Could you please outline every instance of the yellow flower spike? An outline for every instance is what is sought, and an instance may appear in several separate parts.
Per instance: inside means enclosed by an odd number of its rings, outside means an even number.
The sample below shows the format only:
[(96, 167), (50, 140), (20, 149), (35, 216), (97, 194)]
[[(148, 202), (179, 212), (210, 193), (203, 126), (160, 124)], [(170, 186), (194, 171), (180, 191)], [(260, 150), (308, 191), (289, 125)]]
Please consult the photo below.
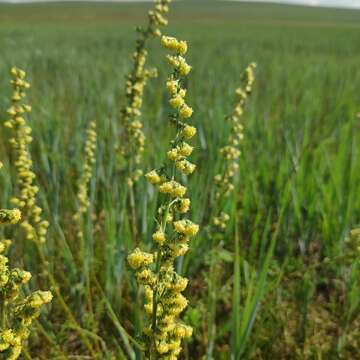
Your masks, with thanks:
[(191, 335), (191, 328), (179, 325), (179, 317), (189, 302), (181, 293), (187, 286), (188, 280), (179, 276), (175, 271), (174, 263), (176, 258), (184, 255), (189, 249), (188, 241), (190, 237), (196, 235), (199, 229), (198, 225), (183, 217), (190, 209), (190, 198), (183, 198), (187, 191), (186, 187), (179, 182), (180, 175), (178, 169), (185, 174), (191, 174), (197, 167), (185, 158), (191, 155), (194, 147), (183, 141), (196, 135), (196, 128), (192, 126), (183, 124), (181, 118), (189, 118), (192, 114), (193, 110), (185, 103), (186, 89), (180, 88), (179, 83), (183, 76), (187, 75), (191, 68), (182, 56), (187, 52), (187, 43), (174, 38), (163, 36), (161, 42), (164, 47), (176, 53), (167, 56), (169, 63), (174, 67), (173, 72), (167, 79), (166, 86), (170, 95), (169, 104), (176, 110), (170, 115), (171, 123), (176, 123), (176, 133), (170, 143), (174, 145), (167, 153), (166, 163), (162, 166), (163, 179), (154, 170), (146, 175), (150, 183), (158, 184), (158, 191), (166, 196), (160, 197), (163, 201), (157, 212), (157, 230), (153, 233), (152, 238), (156, 246), (156, 251), (152, 254), (156, 266), (149, 267), (143, 265), (143, 252), (136, 248), (128, 257), (129, 264), (135, 271), (136, 278), (139, 284), (145, 285), (145, 311), (149, 316), (149, 326), (146, 326), (143, 332), (146, 338), (145, 345), (145, 355), (154, 358), (176, 360), (181, 352), (181, 339)]
[(14, 163), (16, 168), (18, 189), (19, 189), (19, 195), (11, 200), (14, 205), (21, 208), (23, 217), (22, 223), (22, 227), (25, 231), (25, 237), (30, 240), (43, 242), (46, 237), (46, 232), (42, 226), (35, 226), (42, 221), (39, 215), (35, 212), (37, 199), (38, 187), (34, 184), (36, 176), (32, 169), (32, 164), (29, 146), (32, 143), (31, 130), (27, 123), (26, 114), (31, 111), (31, 106), (21, 101), (25, 95), (25, 90), (31, 86), (25, 81), (26, 73), (20, 69), (12, 68), (11, 70), (13, 90), (12, 105), (7, 111), (11, 118), (3, 124), (8, 128), (12, 135), (9, 140), (15, 159)]
[[(3, 307), (2, 308), (3, 319), (7, 319), (0, 331), (0, 351), (7, 359), (12, 360), (18, 359), (22, 351), (22, 346), (29, 336), (30, 332), (29, 328), (32, 322), (39, 316), (42, 305), (49, 303), (52, 298), (51, 292), (36, 291), (32, 293), (24, 299), (21, 299), (22, 291), (22, 285), (27, 284), (31, 277), (31, 273), (17, 268), (11, 269), (8, 264), (8, 259), (4, 254), (5, 250), (10, 246), (11, 240), (0, 240), (0, 289)], [(16, 224), (21, 218), (21, 212), (17, 209), (12, 210), (0, 210), (0, 224)], [(29, 231), (33, 232), (33, 227), (25, 221), (20, 224), (30, 227)], [(18, 74), (18, 69), (12, 69), (14, 73)], [(22, 192), (27, 193), (23, 188)], [(26, 190), (31, 190), (31, 187)], [(27, 232), (28, 236), (31, 233)]]
[[(90, 200), (88, 195), (90, 182), (93, 175), (93, 166), (95, 163), (95, 156), (97, 139), (96, 126), (96, 122), (91, 120), (86, 131), (86, 136), (84, 150), (84, 158), (80, 176), (78, 180), (78, 188), (77, 197), (78, 205), (76, 213), (72, 216), (75, 221), (78, 230), (77, 235), (78, 239), (82, 239), (84, 235), (82, 230), (84, 221), (83, 216), (88, 210), (90, 206)], [(44, 221), (42, 224), (43, 233), (47, 227), (46, 223)]]
[(148, 24), (143, 28), (138, 27), (138, 37), (136, 41), (136, 50), (133, 55), (133, 64), (131, 72), (128, 74), (125, 88), (126, 102), (121, 111), (121, 116), (122, 132), (120, 137), (122, 145), (117, 147), (122, 157), (125, 157), (126, 163), (126, 169), (129, 187), (133, 187), (136, 182), (139, 178), (136, 174), (142, 160), (145, 143), (145, 136), (143, 130), (143, 125), (141, 119), (141, 110), (143, 102), (144, 91), (149, 78), (156, 77), (157, 73), (156, 69), (146, 69), (146, 65), (148, 54), (146, 48), (150, 38), (162, 36), (159, 27), (168, 24), (165, 16), (169, 10), (168, 5), (171, 1), (169, 0), (156, 0), (154, 8), (148, 12)]
[[(220, 154), (224, 160), (224, 167), (221, 174), (218, 174), (213, 178), (216, 186), (215, 198), (218, 202), (224, 197), (228, 196), (235, 190), (235, 179), (234, 179), (239, 168), (238, 162), (241, 155), (240, 145), (244, 137), (243, 130), (243, 126), (240, 121), (244, 111), (246, 103), (252, 90), (252, 86), (254, 81), (254, 70), (257, 64), (251, 63), (244, 72), (243, 85), (235, 90), (235, 103), (232, 113), (225, 119), (231, 123), (231, 131), (226, 145), (219, 149)], [(219, 208), (219, 213), (213, 217), (212, 222), (215, 228), (222, 232), (226, 229), (230, 217)]]

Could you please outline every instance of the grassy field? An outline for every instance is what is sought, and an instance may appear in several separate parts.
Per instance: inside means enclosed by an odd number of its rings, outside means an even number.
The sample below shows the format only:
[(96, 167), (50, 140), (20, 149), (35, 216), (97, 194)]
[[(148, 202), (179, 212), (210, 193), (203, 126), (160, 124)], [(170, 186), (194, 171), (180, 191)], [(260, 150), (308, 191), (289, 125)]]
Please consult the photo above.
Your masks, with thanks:
[[(194, 161), (198, 168), (188, 185), (192, 200), (191, 216), (201, 227), (200, 234), (191, 242), (191, 250), (177, 265), (179, 272), (191, 280), (185, 294), (191, 303), (183, 318), (194, 327), (194, 335), (186, 344), (181, 359), (355, 359), (360, 357), (360, 255), (348, 262), (345, 242), (350, 230), (360, 223), (360, 11), (214, 1), (183, 1), (172, 5), (165, 33), (189, 41), (189, 63), (194, 67), (188, 79), (189, 102), (194, 109), (194, 123), (198, 129)], [(28, 96), (33, 108), (30, 121), (34, 140), (31, 150), (40, 189), (39, 201), (51, 225), (45, 250), (50, 263), (46, 269), (41, 267), (35, 246), (22, 238), (20, 230), (14, 232), (15, 241), (10, 253), (12, 263), (24, 267), (34, 275), (29, 288), (50, 288), (45, 272), (54, 274), (65, 300), (101, 359), (130, 358), (127, 351), (128, 334), (137, 338), (142, 321), (133, 275), (126, 263), (126, 256), (134, 247), (125, 200), (128, 192), (126, 180), (117, 165), (121, 160), (115, 150), (121, 125), (119, 119), (124, 97), (125, 76), (130, 70), (135, 38), (134, 27), (146, 23), (146, 13), (152, 4), (122, 4), (57, 3), (22, 5), (0, 4), (0, 117), (5, 120), (11, 94), (9, 69), (15, 65), (27, 71), (32, 86)], [(244, 133), (238, 183), (233, 198), (225, 204), (232, 217), (220, 245), (215, 245), (208, 227), (212, 212), (213, 177), (222, 168), (218, 150), (224, 143), (230, 127), (223, 119), (232, 109), (234, 89), (239, 86), (242, 72), (251, 60), (258, 64), (252, 97), (243, 119)], [(167, 125), (167, 99), (165, 81), (168, 71), (164, 50), (154, 40), (149, 50), (149, 65), (159, 68), (159, 77), (151, 81), (145, 92), (143, 118), (147, 140), (143, 165), (145, 172), (158, 166), (165, 157), (171, 131)], [(56, 297), (35, 326), (24, 359), (85, 359), (94, 358), (65, 317)], [(93, 119), (97, 120), (98, 145), (95, 170), (90, 184), (91, 212), (86, 225), (86, 266), (91, 269), (91, 295), (87, 294), (83, 272), (78, 265), (78, 241), (72, 216), (76, 207), (77, 179), (81, 170), (86, 126)], [(149, 248), (158, 197), (142, 178), (138, 184), (136, 198), (138, 221), (143, 247)], [(0, 134), (0, 150), (4, 168), (1, 174), (1, 204), (5, 206), (15, 191), (13, 160), (4, 130)], [(212, 271), (217, 268), (220, 280), (216, 287), (217, 307), (216, 316), (209, 307), (213, 298)], [(4, 237), (12, 234), (5, 228)], [(86, 300), (90, 295), (93, 308)]]

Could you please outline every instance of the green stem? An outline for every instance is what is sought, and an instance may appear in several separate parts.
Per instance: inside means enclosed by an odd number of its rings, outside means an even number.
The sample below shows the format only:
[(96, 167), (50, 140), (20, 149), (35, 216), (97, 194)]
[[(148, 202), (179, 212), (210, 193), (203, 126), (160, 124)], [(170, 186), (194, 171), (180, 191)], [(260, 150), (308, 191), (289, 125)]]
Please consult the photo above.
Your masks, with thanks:
[(0, 302), (0, 324), (1, 330), (5, 330), (6, 320), (5, 301), (3, 296), (2, 295)]

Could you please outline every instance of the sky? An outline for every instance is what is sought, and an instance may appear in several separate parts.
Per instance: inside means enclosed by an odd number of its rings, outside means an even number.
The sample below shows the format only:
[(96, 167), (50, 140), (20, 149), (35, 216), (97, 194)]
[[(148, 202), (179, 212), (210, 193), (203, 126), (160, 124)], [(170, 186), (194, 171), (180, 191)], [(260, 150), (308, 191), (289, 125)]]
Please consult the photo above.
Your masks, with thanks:
[[(313, 6), (341, 7), (348, 8), (360, 9), (360, 0), (244, 0), (249, 2), (253, 1), (281, 3), (294, 4), (299, 4)], [(24, 2), (29, 2), (33, 1), (37, 2), (56, 1), (56, 0), (0, 0), (0, 2), (9, 2), (13, 3)], [(145, 1), (154, 1), (152, 0), (107, 0), (110, 1), (126, 2)], [(98, 1), (100, 2), (105, 0), (88, 0), (91, 1)], [(234, 1), (244, 1), (242, 0), (231, 0)], [(70, 1), (72, 0), (65, 0)], [(197, 0), (192, 0), (195, 1)]]
[(312, 6), (325, 6), (336, 7), (355, 8), (360, 9), (360, 0), (261, 0), (264, 2), (291, 3), (289, 4), (302, 4)]

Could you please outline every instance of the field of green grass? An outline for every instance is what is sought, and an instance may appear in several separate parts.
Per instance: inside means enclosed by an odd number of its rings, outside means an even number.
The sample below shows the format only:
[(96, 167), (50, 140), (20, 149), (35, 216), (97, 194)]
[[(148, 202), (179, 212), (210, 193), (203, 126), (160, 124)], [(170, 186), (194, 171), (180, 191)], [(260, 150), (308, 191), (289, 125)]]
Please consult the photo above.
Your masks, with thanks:
[[(360, 253), (349, 260), (345, 241), (351, 230), (360, 224), (360, 11), (218, 1), (184, 1), (170, 5), (169, 25), (162, 32), (189, 41), (188, 61), (194, 67), (187, 81), (189, 102), (194, 110), (193, 122), (198, 131), (193, 159), (198, 169), (188, 182), (192, 202), (191, 217), (202, 228), (190, 245), (190, 250), (177, 265), (178, 272), (190, 279), (186, 295), (190, 304), (183, 318), (194, 328), (194, 336), (185, 343), (181, 359), (360, 359)], [(27, 72), (31, 86), (28, 99), (33, 108), (30, 119), (34, 139), (31, 151), (40, 190), (39, 201), (50, 224), (45, 252), (49, 261), (46, 268), (40, 264), (36, 247), (24, 239), (20, 230), (1, 229), (3, 236), (15, 239), (9, 255), (12, 263), (33, 273), (29, 288), (51, 288), (45, 273), (53, 273), (64, 299), (83, 330), (82, 338), (65, 315), (56, 296), (36, 324), (23, 355), (25, 359), (94, 359), (83, 339), (87, 338), (100, 359), (142, 359), (129, 335), (138, 340), (142, 317), (133, 274), (126, 262), (126, 256), (135, 247), (130, 228), (131, 219), (125, 203), (128, 192), (126, 180), (118, 166), (122, 160), (116, 150), (120, 128), (120, 110), (124, 100), (125, 76), (130, 70), (136, 35), (135, 26), (146, 23), (146, 14), (151, 4), (54, 3), (17, 5), (0, 4), (0, 119), (6, 121), (11, 94), (9, 69), (16, 65)], [(213, 178), (222, 166), (218, 150), (223, 145), (230, 128), (224, 117), (232, 111), (234, 92), (245, 68), (252, 60), (257, 63), (253, 94), (243, 117), (244, 133), (238, 182), (233, 196), (226, 205), (231, 217), (225, 236), (217, 247), (207, 229), (212, 213)], [(159, 68), (159, 77), (150, 81), (145, 93), (142, 117), (146, 141), (143, 169), (148, 171), (159, 165), (166, 155), (170, 138), (165, 81), (169, 70), (165, 60), (166, 52), (155, 39), (149, 49), (149, 65)], [(90, 185), (91, 212), (86, 225), (86, 264), (91, 280), (90, 295), (78, 259), (78, 241), (72, 216), (76, 208), (77, 179), (81, 170), (86, 126), (92, 119), (97, 121), (98, 143), (95, 169)], [(158, 196), (144, 178), (139, 180), (136, 195), (137, 215), (142, 247), (150, 249)], [(5, 130), (0, 130), (0, 160), (5, 164), (0, 176), (0, 198), (2, 206), (9, 206), (9, 200), (16, 190), (13, 161)], [(216, 314), (211, 313), (213, 278), (214, 266), (218, 271)]]

